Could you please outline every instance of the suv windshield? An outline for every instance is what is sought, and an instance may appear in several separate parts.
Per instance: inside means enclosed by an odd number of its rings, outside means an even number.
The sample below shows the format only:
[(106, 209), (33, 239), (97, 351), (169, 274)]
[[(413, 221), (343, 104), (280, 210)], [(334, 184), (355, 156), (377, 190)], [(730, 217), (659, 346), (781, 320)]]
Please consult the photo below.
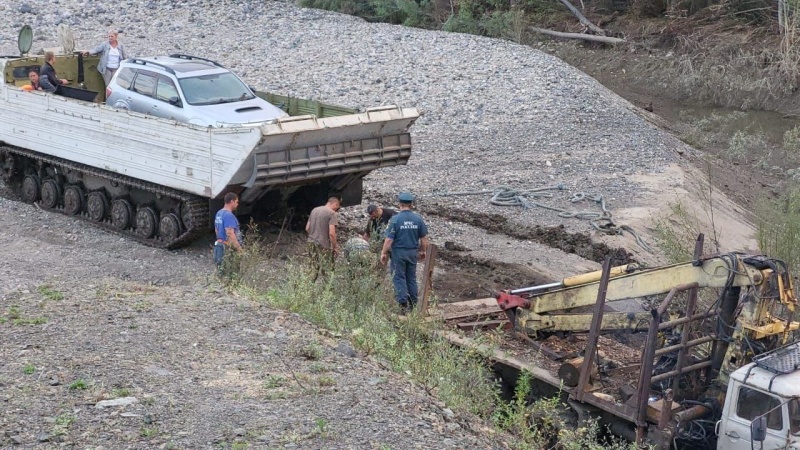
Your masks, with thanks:
[(183, 78), (179, 80), (186, 102), (191, 105), (207, 105), (234, 102), (253, 99), (254, 96), (248, 87), (243, 83), (234, 74), (229, 73), (224, 73), (205, 75), (194, 77)]

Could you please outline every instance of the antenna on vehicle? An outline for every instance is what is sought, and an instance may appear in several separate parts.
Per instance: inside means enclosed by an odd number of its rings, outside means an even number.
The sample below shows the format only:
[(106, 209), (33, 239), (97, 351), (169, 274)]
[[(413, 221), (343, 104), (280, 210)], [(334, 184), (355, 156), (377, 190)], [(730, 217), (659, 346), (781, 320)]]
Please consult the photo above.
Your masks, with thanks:
[(32, 28), (28, 25), (24, 25), (20, 30), (18, 37), (18, 47), (20, 52), (20, 56), (25, 56), (30, 50), (32, 45), (33, 39), (33, 33)]
[(64, 54), (68, 55), (73, 53), (75, 48), (75, 42), (72, 31), (67, 24), (62, 23), (58, 25), (57, 30), (57, 36), (62, 48)]

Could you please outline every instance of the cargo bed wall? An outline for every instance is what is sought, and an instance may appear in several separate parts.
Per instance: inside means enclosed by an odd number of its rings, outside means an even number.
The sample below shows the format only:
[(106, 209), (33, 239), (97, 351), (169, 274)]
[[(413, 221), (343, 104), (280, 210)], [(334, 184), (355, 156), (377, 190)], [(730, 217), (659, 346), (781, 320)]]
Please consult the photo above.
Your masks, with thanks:
[(363, 113), (317, 119), (312, 116), (284, 119), (275, 124), (262, 126), (263, 139), (248, 160), (242, 162), (242, 168), (232, 176), (231, 183), (242, 183), (250, 189), (265, 189), (276, 185), (347, 174), (364, 173), (384, 167), (406, 164), (411, 154), (411, 140), (408, 129), (419, 116), (418, 110), (411, 108), (385, 107), (368, 110)]
[(4, 85), (0, 105), (0, 141), (16, 146), (170, 187), (210, 198), (213, 178), (230, 172), (230, 164), (248, 154), (261, 138), (258, 129), (213, 130), (178, 124), (172, 121), (115, 109), (99, 104), (71, 100), (64, 97), (37, 92), (27, 92)]
[(0, 106), (0, 141), (16, 146), (210, 198), (216, 198), (231, 185), (242, 185), (251, 191), (249, 197), (254, 198), (273, 187), (291, 183), (307, 183), (344, 174), (360, 177), (375, 169), (407, 163), (411, 153), (409, 127), (420, 116), (415, 108), (379, 107), (362, 113), (320, 118), (309, 116), (293, 117), (259, 127), (202, 128), (142, 114), (119, 110), (102, 105), (39, 92), (28, 92), (9, 85), (3, 85)]

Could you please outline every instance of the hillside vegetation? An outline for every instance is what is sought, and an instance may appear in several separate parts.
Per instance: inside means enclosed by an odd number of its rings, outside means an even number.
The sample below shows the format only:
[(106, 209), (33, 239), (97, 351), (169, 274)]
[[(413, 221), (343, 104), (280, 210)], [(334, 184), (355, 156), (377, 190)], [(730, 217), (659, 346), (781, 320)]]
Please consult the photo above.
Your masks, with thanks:
[[(638, 74), (658, 81), (659, 88), (681, 99), (702, 100), (721, 106), (797, 112), (798, 104), (796, 96), (800, 79), (800, 65), (798, 0), (589, 0), (571, 5), (588, 19), (582, 23), (568, 9), (569, 0), (526, 0), (520, 1), (472, 0), (298, 0), (301, 6), (332, 10), (358, 16), (370, 21), (480, 35), (511, 40), (523, 44), (530, 44), (548, 38), (540, 33), (542, 29), (574, 33), (602, 34), (625, 39), (625, 43), (616, 47), (623, 53), (645, 53), (650, 56), (667, 55), (666, 59), (654, 65), (652, 61), (645, 61), (633, 68)], [(611, 54), (608, 58), (615, 59), (619, 56)]]

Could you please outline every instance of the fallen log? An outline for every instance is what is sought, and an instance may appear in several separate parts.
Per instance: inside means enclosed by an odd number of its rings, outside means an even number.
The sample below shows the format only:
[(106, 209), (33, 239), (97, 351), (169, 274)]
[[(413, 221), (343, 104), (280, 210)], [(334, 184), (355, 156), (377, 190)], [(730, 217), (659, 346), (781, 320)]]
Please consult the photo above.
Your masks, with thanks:
[(602, 36), (605, 36), (605, 31), (599, 27), (595, 25), (590, 21), (576, 8), (567, 0), (560, 0), (572, 13), (575, 17), (579, 19), (580, 23), (595, 32)]
[(555, 31), (536, 27), (528, 27), (530, 31), (551, 36), (569, 39), (581, 39), (589, 41), (611, 44), (618, 44), (627, 42), (625, 39), (613, 37), (592, 35), (580, 33), (571, 33)]

